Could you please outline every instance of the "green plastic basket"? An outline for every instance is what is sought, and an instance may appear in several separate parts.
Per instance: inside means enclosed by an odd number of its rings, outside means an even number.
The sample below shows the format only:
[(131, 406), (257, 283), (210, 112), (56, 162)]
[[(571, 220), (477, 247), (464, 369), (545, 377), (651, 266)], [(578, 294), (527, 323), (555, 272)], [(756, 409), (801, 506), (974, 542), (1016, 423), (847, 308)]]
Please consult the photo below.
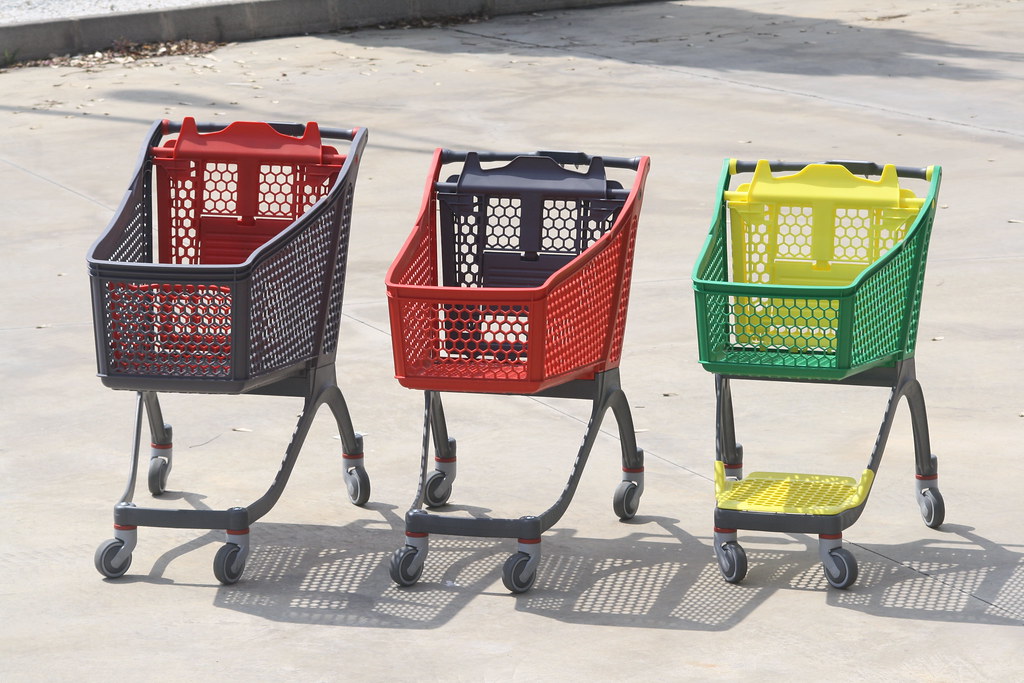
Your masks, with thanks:
[[(876, 366), (889, 365), (914, 356), (926, 256), (941, 175), (940, 167), (907, 168), (861, 162), (829, 162), (825, 164), (726, 161), (720, 178), (718, 207), (693, 274), (700, 360), (707, 370), (724, 375), (815, 380), (841, 380)], [(928, 183), (924, 200), (898, 182), (915, 177)], [(735, 175), (753, 171), (753, 179), (730, 190)], [(871, 180), (853, 173), (879, 177)]]

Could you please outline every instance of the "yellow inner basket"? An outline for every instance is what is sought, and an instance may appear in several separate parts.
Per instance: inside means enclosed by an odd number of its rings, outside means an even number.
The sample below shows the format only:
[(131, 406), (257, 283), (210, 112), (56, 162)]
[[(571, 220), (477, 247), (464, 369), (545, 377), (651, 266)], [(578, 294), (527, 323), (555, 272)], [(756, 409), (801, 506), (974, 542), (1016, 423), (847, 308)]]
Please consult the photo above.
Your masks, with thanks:
[[(733, 282), (766, 285), (841, 287), (851, 284), (863, 271), (902, 240), (924, 203), (911, 190), (900, 188), (896, 168), (887, 164), (877, 180), (858, 177), (842, 166), (833, 164), (811, 164), (793, 175), (773, 176), (768, 161), (760, 160), (750, 181), (724, 193), (730, 215), (732, 278)], [(835, 350), (839, 300), (741, 296), (733, 301), (734, 330), (737, 343), (777, 348)]]
[(850, 477), (823, 475), (769, 472), (754, 472), (739, 481), (726, 480), (724, 463), (715, 461), (715, 474), (717, 506), (722, 509), (743, 511), (815, 515), (833, 515), (863, 504), (867, 497), (873, 481), (874, 473), (868, 469), (864, 470), (859, 481)]

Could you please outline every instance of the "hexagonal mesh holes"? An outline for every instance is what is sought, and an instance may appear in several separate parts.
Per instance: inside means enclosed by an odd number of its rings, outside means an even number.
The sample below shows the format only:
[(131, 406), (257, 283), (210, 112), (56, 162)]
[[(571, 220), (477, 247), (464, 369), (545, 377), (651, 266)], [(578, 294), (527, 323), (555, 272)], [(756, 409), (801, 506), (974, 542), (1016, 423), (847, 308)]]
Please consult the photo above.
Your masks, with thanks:
[(162, 194), (159, 200), (160, 261), (165, 263), (188, 264), (236, 264), (244, 262), (251, 253), (288, 226), (328, 192), (337, 169), (312, 165), (262, 164), (256, 162), (208, 161), (156, 159), (158, 186)]
[(611, 228), (621, 203), (556, 199), (545, 201), (541, 247), (544, 252), (579, 254), (591, 245)]
[[(833, 206), (754, 205), (730, 206), (734, 281), (763, 285), (847, 286), (867, 267), (883, 255), (903, 238), (916, 210), (854, 208)], [(810, 297), (806, 298), (732, 297), (731, 319), (735, 344), (794, 351), (832, 353), (835, 349), (839, 315), (839, 299)]]
[[(581, 161), (578, 155), (560, 163), (542, 153), (516, 156), (505, 166), (480, 169), (472, 151), (464, 159), (435, 157), (434, 177), (441, 177), (442, 164), (464, 161), (462, 176), (453, 175), (430, 186), (425, 200), (437, 213), (424, 212), (408, 242), (395, 260), (387, 280), (397, 378), (408, 388), (501, 393), (532, 393), (615, 367), (620, 352), (633, 253), (646, 161), (615, 159), (616, 168), (637, 170), (634, 202), (618, 181), (606, 178), (601, 160)], [(590, 165), (585, 174), (566, 167)]]
[[(524, 224), (521, 198), (501, 196), (474, 196), (451, 199), (450, 214), (441, 216), (451, 235), (452, 264), (444, 281), (460, 287), (530, 287), (540, 285), (553, 273), (583, 252), (612, 227), (620, 202), (614, 203), (572, 199), (545, 199), (541, 205), (540, 226)], [(434, 371), (449, 377), (525, 380), (531, 347), (530, 305), (444, 304), (436, 308), (433, 329), (439, 344)], [(555, 375), (598, 360), (607, 354), (611, 307), (617, 282), (618, 250), (609, 249), (572, 282), (553, 290), (548, 309), (544, 348), (533, 350), (542, 354), (546, 373)]]
[[(524, 224), (521, 198), (501, 196), (473, 196), (447, 200), (441, 219), (452, 239), (450, 264), (446, 269), (445, 282), (447, 286), (537, 286), (553, 273), (591, 245), (611, 228), (621, 203), (600, 202), (592, 200), (550, 199), (543, 200), (539, 225)], [(504, 258), (500, 255), (513, 256), (517, 259)]]
[[(728, 159), (719, 186), (719, 207), (693, 275), (701, 363), (712, 372), (766, 377), (841, 380), (878, 365), (893, 363), (914, 355), (926, 255), (941, 172), (938, 167), (916, 168), (856, 162), (817, 164), (780, 164), (774, 171), (764, 159), (753, 164)], [(920, 197), (907, 185), (919, 180), (929, 183), (927, 197)], [(751, 182), (737, 181), (736, 176), (753, 171)], [(792, 175), (772, 175), (794, 170)]]
[(232, 290), (229, 286), (194, 284), (158, 284), (127, 282), (108, 282), (105, 289), (106, 335), (109, 372), (117, 374), (156, 375), (171, 377), (224, 378), (231, 376), (231, 318)]
[(97, 331), (99, 373), (109, 387), (166, 391), (243, 392), (290, 377), (283, 370), (304, 373), (314, 355), (333, 361), (338, 339), (355, 179), (365, 134), (360, 130), (331, 132), (330, 137), (353, 142), (355, 154), (340, 154), (334, 146), (322, 146), (318, 129), (313, 125), (237, 122), (200, 133), (190, 118), (176, 131), (164, 122), (155, 122), (125, 203), (89, 257)]
[(441, 343), (438, 364), (445, 366), (444, 374), (457, 377), (483, 377), (491, 379), (525, 379), (530, 326), (528, 306), (480, 305), (453, 305), (440, 306), (437, 333)]

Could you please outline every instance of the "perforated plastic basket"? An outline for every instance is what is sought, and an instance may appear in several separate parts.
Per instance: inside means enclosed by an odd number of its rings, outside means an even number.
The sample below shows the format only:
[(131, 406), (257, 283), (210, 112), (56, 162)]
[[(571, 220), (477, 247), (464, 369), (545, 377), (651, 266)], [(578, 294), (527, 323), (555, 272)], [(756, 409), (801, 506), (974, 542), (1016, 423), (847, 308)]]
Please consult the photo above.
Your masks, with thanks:
[[(99, 376), (107, 386), (124, 389), (235, 393), (250, 390), (334, 359), (336, 350), (344, 285), (352, 202), (357, 171), (365, 140), (365, 130), (320, 130), (317, 124), (272, 124), (256, 122), (198, 125), (189, 117), (179, 126), (157, 121), (151, 129), (126, 196), (109, 226), (89, 252)], [(346, 155), (321, 143), (321, 136), (352, 141)]]
[[(710, 371), (728, 375), (839, 380), (873, 367), (912, 357), (914, 352), (926, 256), (941, 173), (940, 168), (913, 169), (856, 162), (832, 162), (825, 164), (748, 163), (727, 159), (720, 180), (718, 209), (693, 275), (695, 293), (700, 361)], [(903, 178), (927, 179), (927, 196), (922, 199), (899, 183)], [(754, 171), (753, 178), (735, 189), (729, 187), (735, 173)], [(877, 176), (876, 180), (855, 176), (851, 169), (859, 174)]]
[[(501, 393), (529, 393), (616, 366), (620, 356), (629, 292), (635, 237), (649, 160), (593, 157), (575, 153), (539, 152), (535, 154), (508, 155), (436, 150), (417, 224), (389, 270), (387, 284), (396, 375), (403, 386), (420, 389)], [(605, 167), (633, 170), (630, 190), (605, 176)], [(439, 183), (443, 164), (464, 161), (461, 172)], [(480, 162), (509, 162), (503, 166), (485, 169)], [(581, 173), (566, 167), (586, 166)]]

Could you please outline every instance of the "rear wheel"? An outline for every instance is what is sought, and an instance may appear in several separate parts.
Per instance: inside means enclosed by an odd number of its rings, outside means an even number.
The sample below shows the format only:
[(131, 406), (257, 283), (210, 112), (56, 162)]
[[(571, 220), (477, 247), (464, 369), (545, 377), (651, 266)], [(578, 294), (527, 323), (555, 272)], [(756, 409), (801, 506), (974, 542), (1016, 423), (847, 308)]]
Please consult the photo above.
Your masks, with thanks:
[(613, 497), (613, 508), (616, 514), (623, 522), (633, 518), (636, 514), (638, 510), (640, 497), (639, 492), (639, 486), (634, 481), (622, 481), (617, 487)]
[(938, 489), (930, 488), (919, 493), (919, 502), (923, 519), (927, 526), (931, 528), (939, 528), (944, 521), (945, 513), (944, 501), (941, 494)]
[(451, 484), (447, 480), (446, 473), (436, 470), (430, 474), (425, 483), (424, 490), (424, 504), (428, 507), (439, 507), (447, 504), (452, 491)]
[(365, 469), (361, 466), (357, 466), (350, 470), (345, 478), (347, 491), (349, 497), (352, 503), (358, 506), (363, 506), (368, 502), (370, 495), (370, 481)]
[(165, 493), (170, 469), (170, 464), (164, 457), (155, 457), (150, 459), (149, 463), (148, 478), (148, 488), (153, 496), (159, 496)]

